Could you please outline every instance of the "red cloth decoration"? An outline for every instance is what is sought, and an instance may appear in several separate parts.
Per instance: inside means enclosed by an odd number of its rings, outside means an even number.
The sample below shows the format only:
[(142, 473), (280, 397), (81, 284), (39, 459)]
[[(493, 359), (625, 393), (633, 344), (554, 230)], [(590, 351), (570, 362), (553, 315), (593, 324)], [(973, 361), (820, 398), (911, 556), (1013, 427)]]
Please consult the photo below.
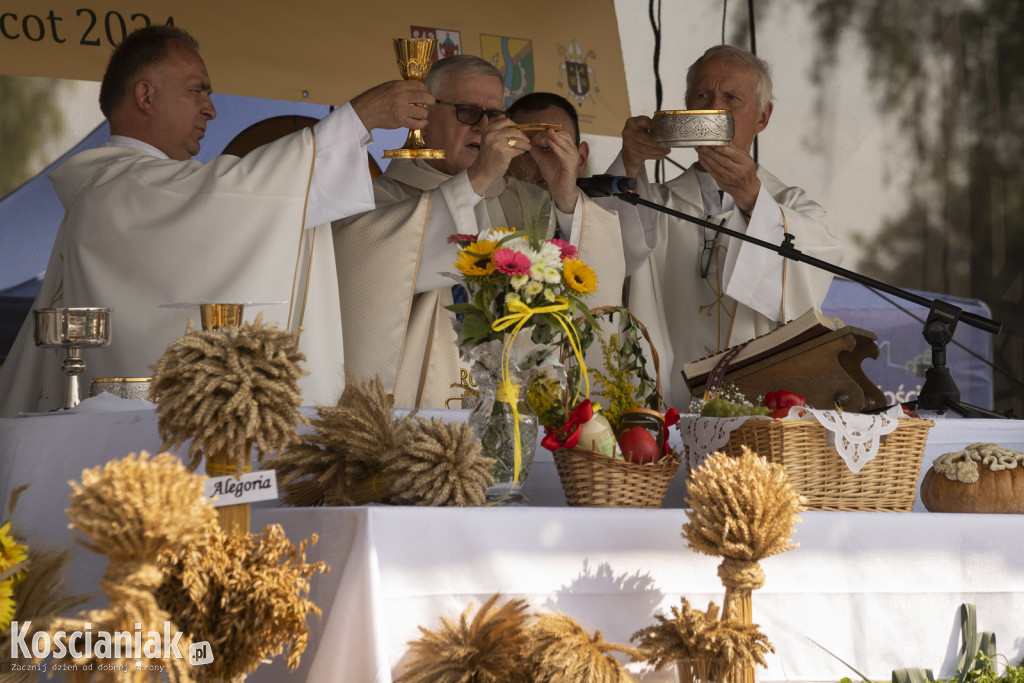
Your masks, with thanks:
[(680, 416), (679, 412), (674, 408), (669, 408), (666, 412), (664, 417), (663, 432), (663, 441), (662, 454), (664, 455), (669, 453), (669, 428), (679, 422)]
[(544, 448), (553, 451), (558, 448), (575, 448), (580, 438), (581, 426), (593, 418), (593, 408), (590, 400), (586, 399), (575, 407), (566, 423), (560, 428), (556, 430), (549, 426), (545, 427), (546, 434), (541, 443)]

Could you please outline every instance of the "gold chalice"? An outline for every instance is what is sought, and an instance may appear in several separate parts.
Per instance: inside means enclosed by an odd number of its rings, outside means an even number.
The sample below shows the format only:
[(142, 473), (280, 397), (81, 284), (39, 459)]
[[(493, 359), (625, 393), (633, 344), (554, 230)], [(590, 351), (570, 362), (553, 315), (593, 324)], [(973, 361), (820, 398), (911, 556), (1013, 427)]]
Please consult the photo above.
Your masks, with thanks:
[(110, 308), (44, 308), (33, 310), (34, 322), (34, 338), (37, 346), (46, 347), (65, 347), (67, 354), (61, 365), (62, 371), (67, 376), (64, 409), (76, 407), (80, 402), (79, 376), (85, 371), (86, 364), (80, 353), (80, 348), (105, 346), (110, 344)]
[(208, 331), (241, 326), (243, 321), (244, 305), (239, 303), (200, 303), (200, 310), (202, 329)]
[[(430, 71), (437, 40), (431, 39), (395, 38), (393, 42), (398, 66), (403, 79), (422, 81)], [(410, 129), (406, 142), (401, 149), (385, 150), (382, 157), (389, 159), (445, 159), (445, 150), (428, 149), (420, 129)]]

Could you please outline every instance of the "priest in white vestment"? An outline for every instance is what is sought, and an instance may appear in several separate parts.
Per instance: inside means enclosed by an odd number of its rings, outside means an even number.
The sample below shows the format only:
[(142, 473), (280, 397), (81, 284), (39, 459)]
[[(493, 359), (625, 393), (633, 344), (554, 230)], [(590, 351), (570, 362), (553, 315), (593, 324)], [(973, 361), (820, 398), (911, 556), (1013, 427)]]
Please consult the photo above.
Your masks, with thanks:
[[(247, 320), (260, 313), (283, 329), (304, 328), (300, 342), (310, 374), (301, 381), (304, 404), (334, 404), (343, 388), (343, 353), (336, 273), (329, 221), (374, 207), (366, 150), (370, 129), (420, 126), (427, 115), (421, 105), (434, 101), (419, 82), (402, 80), (379, 86), (343, 105), (312, 127), (263, 146), (242, 158), (221, 155), (205, 165), (191, 159), (214, 112), (208, 74), (192, 37), (175, 27), (151, 26), (129, 35), (110, 59), (99, 99), (111, 126), (111, 140), (100, 147), (78, 153), (49, 175), (66, 210), (34, 308), (59, 307), (111, 308), (111, 345), (82, 351), (87, 367), (81, 378), (84, 391), (94, 377), (146, 377), (169, 345), (185, 333), (189, 318), (198, 320), (199, 307), (167, 308), (160, 304), (200, 301), (282, 303), (247, 308)], [(28, 316), (0, 373), (0, 418), (63, 407), (66, 381), (60, 367), (64, 349), (35, 347), (32, 315)]]
[[(453, 232), (474, 234), (492, 227), (540, 227), (549, 238), (557, 232), (579, 249), (580, 257), (596, 271), (599, 291), (588, 300), (590, 306), (619, 304), (625, 268), (618, 217), (581, 195), (576, 186), (578, 151), (568, 132), (549, 134), (550, 154), (538, 154), (526, 134), (504, 115), (504, 89), (500, 74), (490, 63), (466, 54), (437, 61), (424, 83), (437, 102), (430, 107), (429, 122), (423, 133), (429, 147), (446, 150), (444, 160), (394, 160), (374, 183), (375, 211), (333, 223), (347, 366), (363, 382), (379, 376), (387, 389), (395, 393), (397, 406), (439, 408), (462, 393), (456, 386), (463, 380), (453, 314), (443, 307), (453, 302), (452, 279), (443, 274), (454, 271), (457, 248), (445, 241)], [(504, 176), (512, 159), (521, 154), (534, 155), (547, 182), (547, 190)]]
[[(639, 223), (653, 253), (630, 280), (628, 305), (633, 313), (648, 326), (660, 354), (662, 383), (672, 405), (684, 411), (691, 399), (682, 375), (682, 365), (748, 340), (821, 305), (833, 275), (810, 265), (788, 261), (774, 252), (645, 207), (630, 208), (623, 202), (619, 210), (623, 223)], [(661, 185), (649, 182), (643, 162), (664, 157), (672, 150), (659, 145), (649, 133), (650, 117), (632, 117), (624, 127), (622, 152), (607, 173), (637, 177), (639, 196), (670, 208), (777, 245), (782, 243), (787, 232), (795, 236), (794, 246), (806, 255), (839, 265), (844, 253), (840, 242), (825, 223), (826, 211), (799, 188), (784, 184), (755, 162), (749, 154), (754, 137), (766, 128), (773, 109), (769, 66), (750, 52), (721, 44), (710, 49), (690, 67), (687, 77), (686, 105), (689, 110), (731, 110), (736, 132), (731, 146), (697, 147), (698, 161), (678, 177)]]

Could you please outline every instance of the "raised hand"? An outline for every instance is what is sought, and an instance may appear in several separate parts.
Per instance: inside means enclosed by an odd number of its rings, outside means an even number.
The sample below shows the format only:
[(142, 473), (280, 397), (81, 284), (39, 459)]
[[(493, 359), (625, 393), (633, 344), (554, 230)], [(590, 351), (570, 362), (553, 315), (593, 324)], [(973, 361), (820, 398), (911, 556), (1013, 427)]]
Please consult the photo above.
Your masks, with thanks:
[(351, 100), (351, 105), (368, 131), (374, 128), (389, 129), (401, 128), (420, 129), (426, 126), (427, 119), (427, 106), (434, 103), (435, 99), (426, 89), (422, 82), (413, 80), (396, 80), (383, 83), (364, 92)]
[(628, 119), (622, 132), (622, 146), (621, 153), (626, 175), (635, 178), (646, 161), (663, 158), (671, 152), (670, 148), (662, 146), (655, 141), (650, 131), (651, 119), (646, 116), (639, 116)]
[(530, 140), (524, 133), (518, 130), (510, 119), (502, 117), (490, 121), (482, 131), (477, 158), (467, 170), (470, 182), (475, 192), (480, 196), (492, 184), (505, 175), (511, 159), (530, 150)]
[(756, 174), (757, 164), (746, 150), (730, 145), (726, 146), (696, 147), (699, 163), (715, 180), (720, 188), (733, 197), (737, 207), (742, 211), (749, 213), (753, 210), (760, 188), (760, 181)]
[(549, 129), (534, 135), (530, 152), (538, 167), (557, 208), (564, 213), (573, 213), (579, 193), (576, 184), (579, 166), (579, 152), (572, 134), (567, 131), (556, 131)]

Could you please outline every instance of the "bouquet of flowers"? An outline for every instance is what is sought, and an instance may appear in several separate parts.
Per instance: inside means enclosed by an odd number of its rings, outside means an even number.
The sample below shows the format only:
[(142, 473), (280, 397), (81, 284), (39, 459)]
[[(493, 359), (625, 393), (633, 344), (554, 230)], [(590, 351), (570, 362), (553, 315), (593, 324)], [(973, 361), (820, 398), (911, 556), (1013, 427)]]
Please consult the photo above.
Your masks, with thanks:
[[(453, 277), (465, 288), (466, 300), (447, 306), (456, 314), (459, 343), (473, 362), (482, 393), (470, 419), (483, 446), (483, 454), (498, 461), (493, 472), (500, 488), (505, 487), (502, 500), (519, 485), (529, 466), (522, 456), (535, 445), (536, 423), (524, 420), (519, 408), (521, 386), (528, 386), (534, 370), (551, 362), (553, 352), (566, 342), (573, 351), (580, 368), (576, 393), (589, 394), (579, 330), (573, 319), (580, 314), (590, 320), (588, 309), (581, 298), (597, 290), (597, 279), (594, 271), (579, 258), (576, 247), (560, 239), (545, 239), (529, 232), (500, 227), (478, 235), (452, 235), (448, 241), (459, 246)], [(483, 389), (487, 382), (495, 383), (493, 398), (485, 397)], [(522, 332), (533, 345), (515, 344)], [(499, 494), (489, 494), (495, 500)]]
[(506, 328), (513, 326), (515, 333), (529, 326), (532, 341), (551, 350), (559, 333), (578, 336), (571, 328), (572, 315), (588, 310), (579, 297), (596, 291), (597, 281), (594, 271), (579, 258), (576, 247), (560, 239), (542, 239), (511, 228), (496, 228), (480, 235), (454, 234), (447, 240), (460, 246), (455, 267), (460, 275), (453, 275), (467, 289), (468, 301), (448, 307), (461, 317), (460, 346), (472, 347), (491, 340), (504, 341)]

